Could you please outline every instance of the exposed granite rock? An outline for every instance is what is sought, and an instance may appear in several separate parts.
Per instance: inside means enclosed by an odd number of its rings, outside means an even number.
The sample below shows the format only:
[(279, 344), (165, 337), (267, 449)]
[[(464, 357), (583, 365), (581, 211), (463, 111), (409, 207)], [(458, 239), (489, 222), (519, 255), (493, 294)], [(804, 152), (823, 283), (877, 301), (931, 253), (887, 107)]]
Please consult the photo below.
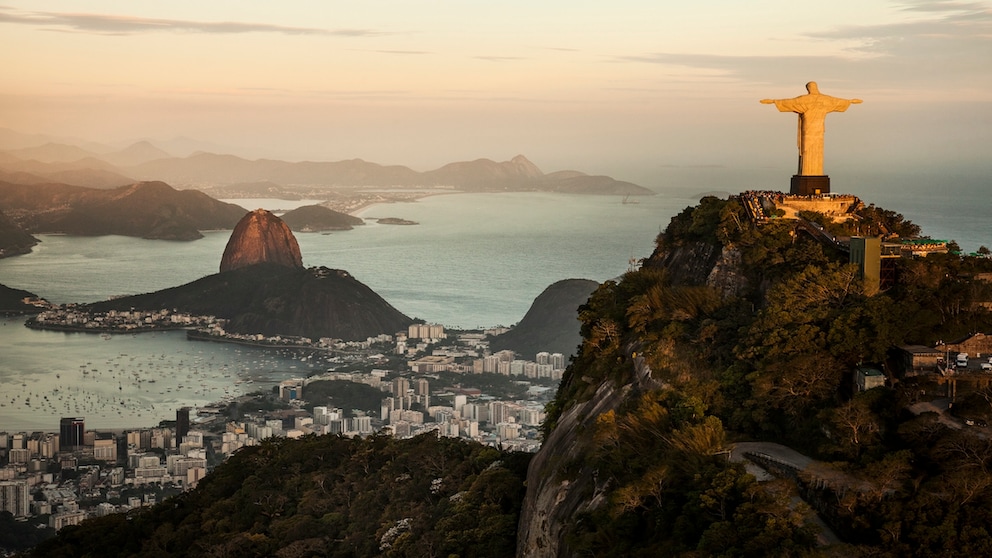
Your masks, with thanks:
[[(569, 477), (561, 473), (569, 463), (579, 460), (590, 451), (591, 444), (595, 443), (588, 432), (592, 432), (599, 416), (628, 402), (642, 391), (659, 388), (662, 384), (651, 377), (651, 371), (642, 357), (633, 357), (629, 380), (621, 383), (602, 382), (591, 399), (576, 404), (564, 411), (555, 427), (529, 465), (527, 477), (527, 492), (522, 506), (518, 530), (517, 557), (542, 558), (575, 555), (564, 539), (564, 533), (577, 514), (595, 509), (604, 504), (607, 486), (601, 486), (592, 468), (579, 466), (577, 472)], [(628, 346), (626, 353), (632, 356), (636, 347)]]
[(345, 271), (325, 268), (304, 269), (298, 243), (287, 225), (267, 210), (259, 209), (245, 215), (235, 228), (225, 250), (219, 273), (205, 277), (188, 284), (160, 291), (94, 303), (89, 307), (96, 311), (129, 309), (152, 310), (168, 308), (199, 315), (211, 315), (228, 319), (227, 331), (232, 333), (303, 336), (313, 339), (328, 337), (354, 341), (384, 333), (392, 334), (406, 329), (413, 321), (397, 310), (367, 286), (358, 281)]
[(220, 266), (220, 272), (231, 271), (256, 264), (267, 263), (293, 268), (303, 268), (301, 253), (297, 241), (288, 226), (280, 219), (269, 211), (262, 209), (256, 209), (243, 217), (235, 227), (224, 252)]
[[(517, 557), (560, 557), (577, 555), (565, 535), (578, 514), (594, 510), (606, 504), (609, 493), (615, 488), (597, 477), (594, 468), (583, 465), (583, 459), (593, 451), (595, 440), (589, 433), (594, 431), (597, 418), (610, 411), (615, 411), (628, 404), (644, 391), (661, 388), (664, 384), (653, 377), (642, 356), (636, 356), (640, 346), (632, 342), (624, 352), (627, 358), (623, 364), (617, 363), (624, 372), (622, 379), (600, 383), (593, 396), (564, 410), (528, 469), (527, 483), (528, 487), (518, 527)], [(645, 267), (663, 268), (673, 284), (707, 286), (715, 288), (725, 296), (738, 295), (746, 285), (741, 266), (741, 255), (736, 249), (702, 241), (689, 241), (660, 247), (644, 262)], [(567, 381), (588, 383), (596, 381), (587, 377), (572, 377)]]
[(706, 285), (715, 289), (724, 297), (732, 297), (741, 294), (747, 285), (747, 279), (741, 271), (741, 252), (732, 246), (725, 246), (707, 278)]
[(697, 242), (686, 242), (665, 249), (659, 248), (643, 263), (645, 267), (665, 268), (673, 284), (696, 285), (706, 285), (715, 265), (722, 255), (723, 251), (722, 245), (699, 241)]

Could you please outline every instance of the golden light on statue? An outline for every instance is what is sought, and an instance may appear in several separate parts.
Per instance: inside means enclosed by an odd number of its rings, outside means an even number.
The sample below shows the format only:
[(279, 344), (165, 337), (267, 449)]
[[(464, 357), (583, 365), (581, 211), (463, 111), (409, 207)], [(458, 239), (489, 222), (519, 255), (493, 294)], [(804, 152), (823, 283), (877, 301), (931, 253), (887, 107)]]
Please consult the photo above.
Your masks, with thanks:
[(821, 94), (816, 83), (811, 81), (806, 86), (808, 94), (788, 99), (761, 99), (761, 104), (774, 104), (780, 112), (793, 112), (798, 114), (797, 144), (799, 153), (798, 172), (792, 179), (791, 193), (799, 195), (817, 195), (829, 192), (829, 177), (823, 173), (823, 162), (825, 118), (828, 113), (846, 111), (850, 105), (863, 103), (861, 99), (844, 99)]

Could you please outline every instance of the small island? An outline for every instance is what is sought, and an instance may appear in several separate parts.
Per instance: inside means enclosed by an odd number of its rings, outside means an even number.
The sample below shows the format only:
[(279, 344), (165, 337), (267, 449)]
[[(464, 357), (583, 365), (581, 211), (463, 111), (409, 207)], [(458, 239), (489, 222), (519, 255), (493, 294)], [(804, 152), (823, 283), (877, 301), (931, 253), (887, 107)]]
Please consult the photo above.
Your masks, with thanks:
[(392, 217), (388, 217), (386, 218), (375, 218), (377, 223), (387, 225), (419, 225), (419, 223), (415, 221), (400, 218)]

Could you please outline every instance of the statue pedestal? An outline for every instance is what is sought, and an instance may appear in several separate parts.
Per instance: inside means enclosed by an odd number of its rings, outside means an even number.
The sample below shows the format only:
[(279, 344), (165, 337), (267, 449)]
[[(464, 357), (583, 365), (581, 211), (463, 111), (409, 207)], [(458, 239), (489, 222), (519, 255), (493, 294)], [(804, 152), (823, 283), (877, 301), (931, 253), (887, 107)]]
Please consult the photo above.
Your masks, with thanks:
[(830, 192), (830, 181), (829, 176), (825, 175), (808, 176), (806, 175), (794, 175), (791, 179), (790, 195), (818, 195), (825, 194)]

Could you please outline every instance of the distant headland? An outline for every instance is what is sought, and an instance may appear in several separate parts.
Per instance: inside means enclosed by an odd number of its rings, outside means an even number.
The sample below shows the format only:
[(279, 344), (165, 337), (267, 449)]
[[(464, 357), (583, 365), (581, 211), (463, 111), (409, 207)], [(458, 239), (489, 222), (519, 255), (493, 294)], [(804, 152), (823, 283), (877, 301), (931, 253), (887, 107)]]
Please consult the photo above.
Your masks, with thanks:
[[(484, 158), (450, 163), (436, 169), (421, 172), (401, 165), (384, 165), (357, 159), (329, 162), (293, 162), (263, 159), (251, 160), (232, 155), (200, 152), (178, 158), (144, 140), (121, 150), (52, 142), (36, 145), (36, 137), (7, 130), (0, 147), (0, 257), (29, 253), (36, 241), (31, 234), (58, 233), (89, 236), (114, 234), (164, 240), (196, 240), (202, 230), (231, 229), (243, 213), (239, 207), (217, 201), (246, 198), (305, 199), (321, 200), (319, 209), (312, 207), (286, 215), (286, 223), (299, 232), (347, 230), (363, 222), (350, 216), (373, 204), (407, 202), (442, 193), (548, 192), (579, 195), (648, 196), (656, 192), (633, 183), (569, 169), (546, 173), (521, 154), (503, 162)], [(379, 224), (410, 225), (417, 223), (398, 217), (378, 219)]]

